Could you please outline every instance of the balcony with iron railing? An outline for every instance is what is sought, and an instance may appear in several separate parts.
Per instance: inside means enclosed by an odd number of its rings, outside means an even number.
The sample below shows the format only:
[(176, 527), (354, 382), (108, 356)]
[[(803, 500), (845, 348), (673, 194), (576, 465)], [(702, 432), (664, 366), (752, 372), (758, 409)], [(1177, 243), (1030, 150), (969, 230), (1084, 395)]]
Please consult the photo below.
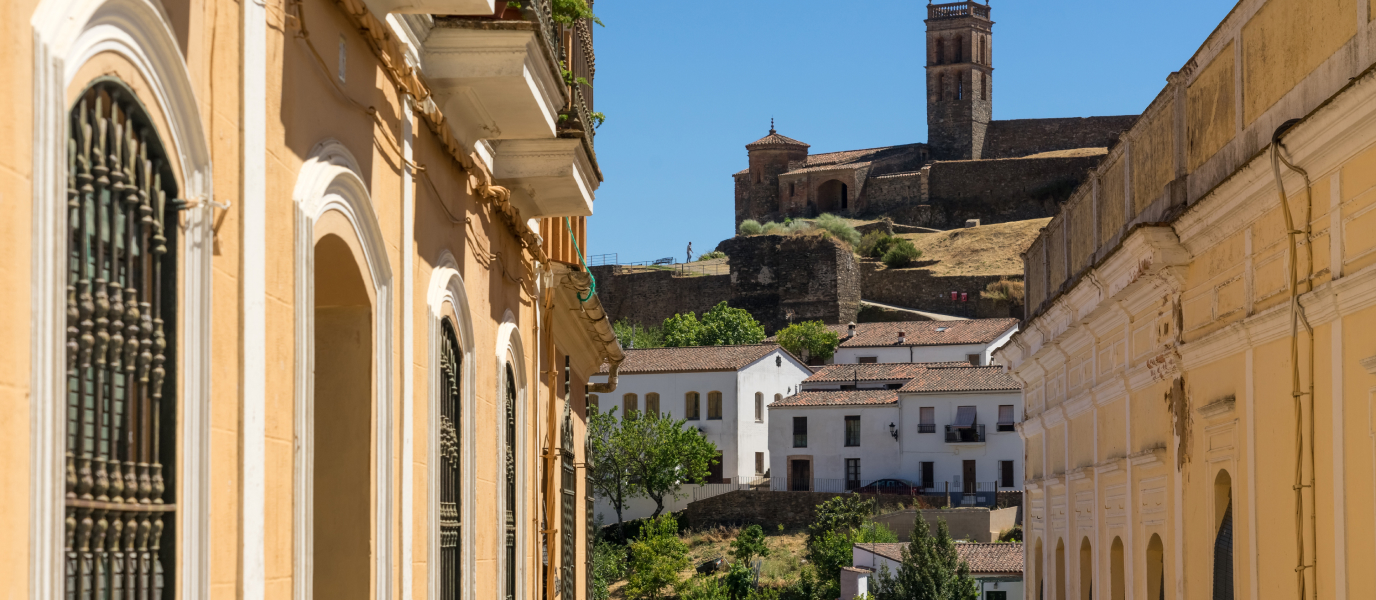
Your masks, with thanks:
[(988, 19), (990, 15), (990, 8), (987, 4), (982, 5), (972, 1), (928, 5), (928, 19), (955, 18), (973, 16)]
[(932, 423), (922, 423), (917, 426), (918, 427), (917, 432), (920, 434), (930, 434), (936, 432), (936, 424)]
[(945, 429), (945, 439), (946, 443), (986, 443), (985, 425), (981, 424), (974, 424), (969, 426), (947, 425)]

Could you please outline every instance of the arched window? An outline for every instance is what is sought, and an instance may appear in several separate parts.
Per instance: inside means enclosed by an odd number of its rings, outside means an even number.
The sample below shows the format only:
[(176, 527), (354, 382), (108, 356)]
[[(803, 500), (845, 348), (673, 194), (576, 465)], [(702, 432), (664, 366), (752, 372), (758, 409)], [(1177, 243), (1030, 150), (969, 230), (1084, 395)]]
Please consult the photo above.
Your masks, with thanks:
[[(179, 297), (175, 247), (178, 233), (176, 209), (167, 204), (179, 195), (176, 182), (157, 131), (131, 89), (111, 77), (88, 87), (69, 112), (68, 145), (67, 328), (67, 402), (66, 473), (71, 474), (65, 508), (66, 538), (66, 597), (96, 597), (97, 591), (119, 589), (122, 574), (127, 581), (142, 581), (149, 597), (163, 597), (165, 583), (176, 580), (176, 537), (169, 530), (178, 509), (175, 491), (176, 457), (175, 433), (179, 414), (175, 381), (177, 353), (167, 351), (169, 341), (178, 339), (175, 307), (164, 308), (163, 299)], [(92, 516), (103, 525), (92, 531)], [(160, 510), (136, 510), (153, 504)], [(92, 502), (102, 507), (93, 515)]]
[(505, 551), (505, 598), (514, 598), (516, 590), (517, 551), (517, 532), (516, 509), (517, 502), (516, 481), (517, 446), (516, 441), (516, 408), (517, 398), (515, 377), (511, 365), (507, 364), (505, 370), (505, 400), (504, 413), (505, 437), (504, 441), (505, 459), (505, 503), (504, 507)]
[(660, 397), (658, 393), (651, 392), (646, 394), (645, 399), (645, 413), (652, 418), (658, 417), (660, 413)]
[(1082, 541), (1079, 554), (1079, 598), (1082, 600), (1093, 600), (1093, 558), (1092, 545), (1086, 536)]
[(763, 422), (764, 408), (764, 394), (761, 392), (755, 392), (755, 422)]
[(935, 64), (943, 64), (945, 61), (945, 53), (944, 48), (945, 44), (943, 38), (939, 37), (935, 39)]
[(963, 61), (963, 38), (960, 36), (956, 36), (954, 42), (954, 62), (959, 63)]
[(824, 213), (846, 208), (846, 204), (847, 186), (839, 180), (832, 179), (823, 183), (817, 188), (816, 201), (818, 210)]
[(795, 187), (795, 183), (790, 181), (789, 186), (789, 193), (788, 191), (789, 196), (793, 196), (796, 195)]
[(1057, 540), (1057, 544), (1055, 552), (1055, 596), (1057, 600), (1066, 600), (1066, 582), (1067, 584), (1065, 560), (1066, 561), (1064, 540)]
[(623, 395), (623, 418), (627, 419), (631, 419), (635, 418), (639, 411), (638, 398), (636, 394), (632, 393), (627, 393)]
[(1159, 535), (1153, 533), (1148, 545), (1146, 555), (1146, 566), (1147, 600), (1165, 600), (1165, 592), (1163, 544)]
[(1110, 600), (1124, 600), (1126, 597), (1126, 583), (1124, 569), (1124, 553), (1123, 544), (1121, 538), (1115, 537), (1111, 545), (1110, 568), (1110, 589), (1111, 593)]
[(462, 474), (460, 426), (462, 422), (461, 406), (462, 372), (461, 367), (462, 357), (454, 327), (448, 319), (444, 319), (441, 326), (440, 369), (440, 457), (440, 558), (442, 598), (458, 598), (461, 592), (461, 528)]
[(687, 392), (685, 395), (685, 420), (700, 420), (700, 394), (697, 392)]
[(1234, 600), (1233, 571), (1233, 532), (1231, 478), (1227, 471), (1221, 470), (1216, 478), (1214, 486), (1214, 517), (1216, 534), (1214, 543), (1212, 599), (1217, 600)]
[(718, 391), (713, 391), (708, 393), (708, 420), (722, 420), (722, 394)]
[(978, 63), (983, 64), (987, 64), (986, 45), (986, 38), (982, 36), (979, 39), (979, 46)]
[(946, 77), (944, 73), (938, 75), (936, 90), (936, 96), (938, 101), (942, 101), (946, 99)]
[(1037, 592), (1035, 596), (1035, 600), (1045, 600), (1045, 587), (1043, 558), (1043, 549), (1042, 540), (1038, 538), (1035, 544), (1034, 559), (1035, 571), (1034, 569), (1035, 583), (1037, 586)]
[(982, 100), (989, 100), (989, 86), (988, 77), (987, 73), (981, 72), (981, 88)]

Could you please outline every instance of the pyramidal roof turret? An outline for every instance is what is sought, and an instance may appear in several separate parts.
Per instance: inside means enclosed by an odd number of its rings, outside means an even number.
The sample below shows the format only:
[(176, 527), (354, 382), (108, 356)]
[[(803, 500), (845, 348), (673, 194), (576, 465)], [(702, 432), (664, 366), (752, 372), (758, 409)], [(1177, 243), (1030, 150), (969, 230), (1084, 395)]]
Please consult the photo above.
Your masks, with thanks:
[(779, 149), (791, 147), (805, 149), (810, 147), (810, 145), (777, 133), (771, 119), (771, 128), (768, 135), (756, 141), (746, 145), (747, 150), (778, 148)]

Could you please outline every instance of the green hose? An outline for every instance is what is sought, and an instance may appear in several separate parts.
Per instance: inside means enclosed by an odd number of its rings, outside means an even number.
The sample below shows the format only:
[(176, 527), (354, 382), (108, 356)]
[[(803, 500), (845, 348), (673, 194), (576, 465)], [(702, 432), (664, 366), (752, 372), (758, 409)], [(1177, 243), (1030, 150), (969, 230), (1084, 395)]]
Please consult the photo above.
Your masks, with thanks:
[(571, 227), (571, 223), (569, 217), (564, 217), (565, 224), (580, 261), (585, 271), (589, 274), (591, 284), (586, 296), (579, 295), (578, 298), (581, 304), (587, 302), (596, 292), (596, 281), (585, 261), (575, 235)]

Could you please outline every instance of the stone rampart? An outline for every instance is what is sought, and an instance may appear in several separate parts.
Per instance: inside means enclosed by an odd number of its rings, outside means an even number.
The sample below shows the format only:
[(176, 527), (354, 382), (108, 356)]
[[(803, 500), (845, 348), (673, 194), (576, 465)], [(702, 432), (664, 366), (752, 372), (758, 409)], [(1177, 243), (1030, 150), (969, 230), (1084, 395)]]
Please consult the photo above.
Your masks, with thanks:
[(998, 120), (989, 123), (984, 142), (983, 159), (992, 159), (1023, 157), (1045, 152), (1082, 148), (1107, 148), (1113, 146), (1121, 135), (1136, 122), (1138, 115), (1124, 115), (1080, 118), (1061, 118)]
[(845, 323), (855, 319), (860, 307), (861, 283), (857, 262), (851, 249), (823, 234), (791, 236), (767, 235), (736, 237), (724, 241), (717, 247), (728, 255), (731, 268), (731, 306), (748, 310), (771, 334), (791, 323), (818, 319), (827, 324)]
[(599, 297), (613, 322), (625, 319), (632, 323), (643, 325), (659, 325), (665, 319), (678, 313), (694, 312), (700, 315), (722, 301), (731, 299), (731, 275), (708, 275), (675, 277), (671, 271), (632, 271), (616, 265), (590, 267), (597, 281)]
[[(861, 284), (864, 300), (942, 314), (972, 318), (1022, 318), (1021, 306), (983, 298), (979, 295), (990, 283), (1004, 279), (1021, 280), (1021, 276), (982, 275), (978, 276), (939, 276), (922, 267), (923, 263), (919, 261), (916, 266), (902, 269), (890, 269), (874, 260), (860, 260)], [(967, 301), (951, 300), (951, 291), (966, 294)]]
[(895, 222), (939, 229), (960, 228), (967, 219), (980, 219), (983, 224), (1010, 222), (1054, 216), (1088, 172), (1100, 162), (1102, 155), (1070, 157), (935, 162), (930, 167), (928, 209), (911, 211), (913, 215), (901, 214), (908, 211), (892, 212)]

